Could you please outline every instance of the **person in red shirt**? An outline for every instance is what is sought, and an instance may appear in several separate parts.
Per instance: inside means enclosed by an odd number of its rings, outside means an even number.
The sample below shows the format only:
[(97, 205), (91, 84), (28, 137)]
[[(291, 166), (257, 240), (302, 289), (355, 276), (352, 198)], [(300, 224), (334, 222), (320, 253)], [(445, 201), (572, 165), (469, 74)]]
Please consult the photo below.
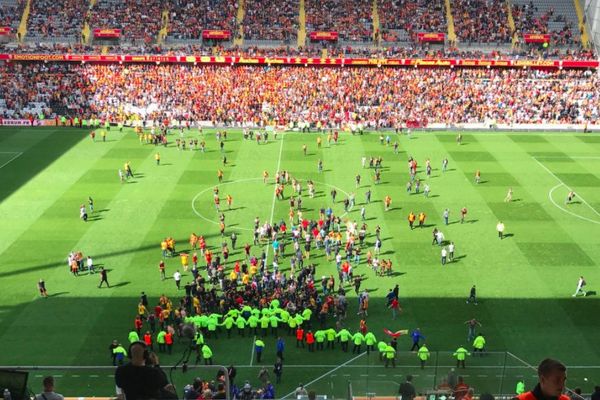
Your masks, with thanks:
[(296, 337), (297, 341), (296, 346), (297, 348), (300, 347), (300, 346), (304, 348), (304, 330), (299, 326), (296, 331)]
[(309, 352), (314, 352), (314, 345), (315, 341), (314, 334), (309, 330), (306, 334), (306, 344), (307, 342)]
[(151, 333), (148, 331), (147, 331), (143, 338), (144, 342), (149, 349), (153, 350), (153, 345)]
[(140, 315), (138, 315), (135, 320), (134, 322), (135, 328), (139, 336), (141, 333), (141, 329), (143, 325), (143, 322)]
[(173, 341), (173, 334), (170, 332), (168, 330), (165, 336), (165, 343), (167, 347), (169, 355), (170, 354), (172, 353)]

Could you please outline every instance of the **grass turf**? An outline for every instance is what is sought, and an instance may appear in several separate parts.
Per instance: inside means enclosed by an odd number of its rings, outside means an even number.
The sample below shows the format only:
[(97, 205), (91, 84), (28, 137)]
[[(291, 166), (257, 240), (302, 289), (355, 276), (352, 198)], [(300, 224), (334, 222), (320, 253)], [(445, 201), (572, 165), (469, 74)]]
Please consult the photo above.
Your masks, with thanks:
[[(250, 240), (253, 218), (287, 220), (289, 187), (284, 201), (273, 200), (273, 185), (263, 185), (261, 171), (289, 170), (295, 178), (316, 180), (317, 196), (313, 199), (303, 196), (304, 217), (316, 217), (319, 208), (330, 204), (329, 191), (336, 186), (339, 196), (333, 210), (340, 214), (345, 193), (357, 192), (357, 204), (347, 217), (358, 220), (366, 189), (372, 188), (372, 203), (366, 206), (370, 234), (378, 223), (382, 227), (383, 257), (393, 259), (395, 275), (391, 277), (378, 277), (363, 263), (354, 271), (364, 276), (363, 286), (371, 293), (368, 326), (381, 339), (383, 327), (391, 330), (421, 328), (430, 351), (452, 351), (466, 340), (465, 320), (475, 317), (482, 322), (490, 351), (509, 351), (533, 365), (546, 356), (557, 357), (572, 366), (588, 367), (571, 369), (569, 386), (589, 392), (600, 379), (596, 366), (600, 351), (597, 345), (598, 271), (600, 220), (600, 143), (595, 136), (561, 134), (468, 133), (459, 147), (452, 133), (419, 133), (410, 138), (392, 136), (401, 143), (399, 155), (380, 143), (376, 133), (359, 136), (342, 135), (339, 144), (317, 148), (315, 134), (290, 133), (264, 144), (243, 140), (239, 131), (231, 130), (225, 146), (228, 165), (224, 168), (213, 131), (206, 131), (207, 153), (141, 144), (132, 131), (110, 131), (106, 142), (92, 141), (84, 130), (59, 128), (1, 128), (0, 133), (0, 214), (2, 218), (0, 233), (0, 339), (3, 365), (109, 365), (107, 347), (114, 337), (124, 342), (133, 322), (140, 291), (147, 292), (152, 307), (163, 292), (175, 300), (181, 295), (172, 280), (159, 280), (160, 240), (168, 235), (178, 239), (178, 250), (187, 250), (189, 233), (204, 234), (212, 248), (221, 244), (212, 197), (218, 167), (226, 172), (220, 193), (234, 196), (232, 211), (226, 211), (228, 229), (238, 233), (238, 247), (232, 259), (239, 259), (241, 245)], [(422, 389), (441, 379), (453, 361), (443, 352), (420, 374), (416, 354), (400, 353), (396, 371), (385, 371), (374, 357), (366, 355), (335, 371), (331, 369), (355, 357), (339, 350), (313, 354), (295, 349), (293, 337), (287, 337), (283, 383), (277, 386), (278, 397), (326, 373), (331, 374), (312, 385), (322, 392), (345, 394), (348, 379), (357, 391), (368, 383), (371, 392), (390, 392), (406, 373), (416, 374), (417, 387)], [(251, 359), (251, 337), (226, 339), (210, 340), (216, 364), (240, 366), (237, 381), (249, 379), (255, 384), (259, 367)], [(112, 370), (52, 371), (61, 377), (57, 390), (68, 395), (109, 395), (113, 393)], [(536, 380), (516, 362), (513, 373), (499, 370), (502, 355), (469, 360), (489, 368), (465, 373), (478, 390), (510, 391), (517, 375), (525, 375), (528, 386)], [(97, 289), (98, 275), (74, 277), (67, 270), (66, 255), (78, 249), (109, 270), (110, 289)], [(425, 158), (432, 160), (431, 197), (406, 193), (408, 155), (418, 159), (421, 179), (425, 179)], [(457, 261), (441, 267), (439, 246), (431, 246), (431, 230), (437, 225), (456, 245)], [(403, 314), (393, 322), (383, 296), (398, 283)], [(360, 168), (362, 156), (383, 156), (382, 184), (373, 185), (373, 170)], [(317, 263), (317, 277), (335, 272), (335, 265), (326, 261), (322, 253), (313, 251), (311, 262)], [(406, 218), (410, 211), (427, 213), (427, 228), (410, 230)], [(78, 219), (78, 206), (93, 196), (96, 210), (87, 223)], [(347, 325), (353, 332), (358, 329), (355, 291), (349, 290), (350, 310)], [(571, 298), (578, 276), (585, 275), (591, 296)], [(116, 171), (130, 160), (136, 177), (121, 185)], [(269, 337), (263, 363), (270, 371), (275, 358), (274, 339)], [(176, 363), (185, 345), (178, 343), (174, 354), (161, 356), (163, 366)], [(51, 298), (38, 298), (35, 285), (39, 278), (45, 279)], [(472, 284), (478, 285), (479, 306), (464, 304)], [(494, 227), (499, 219), (505, 221), (508, 238), (499, 241)], [(572, 205), (563, 204), (569, 186), (579, 194)], [(166, 259), (169, 277), (180, 266), (178, 258)], [(31, 387), (37, 390), (44, 369), (31, 373)], [(465, 225), (458, 223), (459, 209), (465, 205), (469, 211)], [(393, 209), (385, 213), (382, 201), (387, 194), (393, 198)], [(193, 376), (175, 372), (178, 387)], [(514, 189), (513, 203), (503, 203), (508, 186)], [(442, 211), (450, 208), (450, 225), (443, 226)], [(400, 350), (410, 349), (410, 339), (399, 338)], [(354, 177), (359, 172), (363, 178), (360, 189), (355, 187)], [(472, 178), (479, 168), (483, 177), (478, 186)], [(449, 170), (441, 172), (442, 158), (449, 158)], [(161, 166), (155, 166), (154, 153), (161, 152)], [(317, 160), (323, 159), (324, 173), (317, 173)], [(502, 389), (498, 389), (499, 375), (507, 375)], [(308, 144), (308, 155), (301, 154), (304, 143)], [(196, 130), (185, 137), (199, 137)], [(263, 248), (253, 247), (254, 255)]]

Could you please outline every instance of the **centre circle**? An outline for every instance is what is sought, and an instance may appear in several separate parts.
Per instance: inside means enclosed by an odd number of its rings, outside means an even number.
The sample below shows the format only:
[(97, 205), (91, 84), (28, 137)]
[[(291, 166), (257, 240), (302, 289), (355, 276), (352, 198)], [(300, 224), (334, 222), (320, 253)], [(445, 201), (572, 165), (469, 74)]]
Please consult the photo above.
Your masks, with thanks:
[[(290, 185), (286, 185), (283, 200), (275, 199), (275, 186), (272, 180), (267, 184), (263, 184), (263, 178), (249, 178), (225, 182), (205, 188), (194, 196), (191, 202), (193, 212), (204, 221), (219, 226), (218, 216), (221, 211), (225, 216), (227, 226), (239, 230), (253, 232), (254, 217), (258, 217), (261, 223), (270, 218), (273, 211), (273, 222), (283, 220), (289, 223), (289, 202), (290, 196), (298, 197)], [(331, 199), (330, 192), (334, 187), (338, 193), (335, 204), (331, 207), (335, 215), (339, 215), (340, 219), (348, 213), (343, 208), (343, 196), (349, 197), (349, 193), (339, 187), (323, 182), (313, 180), (315, 187), (315, 197), (310, 199), (305, 179), (302, 183), (302, 210), (304, 218), (311, 218), (318, 214), (319, 209), (331, 206)], [(215, 187), (219, 189), (220, 211), (217, 211), (214, 201), (213, 192)], [(226, 199), (229, 194), (233, 198), (231, 208), (229, 208)], [(209, 216), (213, 214), (213, 219)]]

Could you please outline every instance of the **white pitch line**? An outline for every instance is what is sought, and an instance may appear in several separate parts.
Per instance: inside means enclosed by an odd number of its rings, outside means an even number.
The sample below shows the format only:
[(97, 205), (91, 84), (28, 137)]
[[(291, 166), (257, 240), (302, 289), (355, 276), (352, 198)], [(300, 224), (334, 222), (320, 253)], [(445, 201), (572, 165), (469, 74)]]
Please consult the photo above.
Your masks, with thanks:
[(19, 157), (24, 153), (20, 152), (3, 152), (3, 154), (17, 154), (2, 165), (0, 165), (0, 169), (7, 165), (11, 162), (15, 160), (15, 159)]
[(552, 196), (553, 192), (558, 188), (562, 186), (565, 186), (561, 183), (560, 183), (554, 187), (549, 191), (548, 196), (549, 199), (554, 206), (567, 213), (577, 218), (590, 222), (597, 224), (600, 224), (600, 221), (594, 220), (588, 218), (575, 213), (569, 210), (568, 210), (559, 204), (555, 202), (555, 201)]
[[(535, 157), (532, 157), (540, 166), (570, 191), (574, 191), (567, 185), (559, 178), (548, 168)], [(577, 196), (581, 201), (589, 207), (596, 215), (600, 216), (600, 213), (593, 207), (578, 193)], [(552, 203), (556, 205), (556, 204), (551, 198), (552, 202)], [(556, 189), (558, 187), (556, 187), (552, 189)], [(562, 209), (562, 206), (558, 208)]]
[[(282, 155), (283, 145), (285, 134), (281, 134), (281, 139), (279, 153), (277, 166), (275, 172), (276, 176), (277, 175), (280, 169), (281, 163), (281, 159)], [(273, 222), (274, 212), (277, 198), (275, 194), (276, 193), (273, 193), (273, 197), (270, 217), (269, 222), (272, 226)], [(268, 258), (270, 247), (270, 239), (272, 238), (268, 238), (266, 246), (266, 250), (265, 253), (266, 255), (265, 262), (268, 263)]]
[[(330, 375), (337, 370), (344, 367), (350, 363), (368, 353), (364, 352), (341, 364), (336, 367), (306, 384), (303, 386), (307, 387), (312, 384)], [(280, 398), (283, 400), (295, 394), (295, 390)]]
[(250, 367), (254, 366), (253, 365), (254, 351), (254, 344), (256, 340), (256, 335), (254, 335), (254, 338), (251, 345), (251, 354)]
[[(108, 365), (96, 366), (41, 366), (37, 365), (33, 366), (2, 365), (0, 369), (11, 369), (50, 370), (70, 370), (93, 369), (105, 369), (114, 371), (116, 367)], [(514, 356), (515, 358), (524, 363), (524, 366), (512, 366), (508, 365), (504, 367), (496, 365), (479, 365), (475, 367), (471, 367), (471, 369), (479, 368), (480, 369), (499, 369), (503, 368), (510, 369), (521, 369), (526, 367), (535, 370), (537, 368)], [(339, 364), (285, 364), (286, 368), (334, 368), (339, 366)], [(385, 368), (385, 365), (361, 364), (345, 365), (345, 368)], [(600, 365), (566, 365), (570, 369), (600, 369)], [(397, 365), (396, 369), (401, 368), (420, 368), (420, 365)], [(258, 368), (261, 366), (247, 365), (236, 365), (236, 368)], [(438, 365), (438, 368), (456, 368), (455, 364), (450, 365)], [(169, 368), (174, 367), (171, 365), (160, 365), (164, 368)]]

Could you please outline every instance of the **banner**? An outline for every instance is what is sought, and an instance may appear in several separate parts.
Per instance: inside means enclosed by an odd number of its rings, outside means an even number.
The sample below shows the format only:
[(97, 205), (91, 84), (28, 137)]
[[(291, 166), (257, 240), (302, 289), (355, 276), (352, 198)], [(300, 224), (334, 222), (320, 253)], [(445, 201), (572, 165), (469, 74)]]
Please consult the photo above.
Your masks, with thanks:
[(111, 29), (105, 28), (103, 29), (94, 29), (93, 31), (94, 37), (99, 38), (119, 38), (121, 35), (121, 29)]
[(444, 42), (445, 40), (445, 34), (443, 33), (433, 33), (419, 32), (418, 31), (417, 36), (419, 42)]
[[(3, 126), (32, 126), (32, 125), (31, 121), (26, 119), (1, 119), (0, 117), (0, 125)], [(33, 120), (33, 125), (40, 125), (40, 121), (38, 120)]]
[(394, 59), (362, 58), (318, 58), (296, 57), (247, 57), (187, 55), (176, 56), (168, 55), (115, 55), (57, 54), (14, 54), (0, 53), (0, 61), (40, 61), (63, 62), (122, 63), (174, 63), (228, 65), (234, 64), (249, 65), (287, 65), (310, 66), (331, 66), (400, 67), (464, 67), (541, 68), (545, 69), (568, 68), (600, 68), (599, 60), (516, 60), (508, 59), (500, 60), (478, 59), (440, 59), (418, 58)]
[(316, 41), (320, 40), (333, 41), (337, 41), (339, 36), (338, 32), (336, 31), (312, 31), (314, 32), (310, 32), (310, 39)]
[(0, 36), (3, 35), (9, 35), (11, 32), (11, 28), (9, 27), (0, 27)]
[(530, 33), (528, 34), (524, 34), (524, 41), (527, 43), (549, 43), (550, 41), (551, 35), (549, 34), (534, 34)]
[(227, 30), (203, 30), (202, 33), (202, 38), (205, 39), (210, 39), (229, 40), (231, 37), (231, 31)]

